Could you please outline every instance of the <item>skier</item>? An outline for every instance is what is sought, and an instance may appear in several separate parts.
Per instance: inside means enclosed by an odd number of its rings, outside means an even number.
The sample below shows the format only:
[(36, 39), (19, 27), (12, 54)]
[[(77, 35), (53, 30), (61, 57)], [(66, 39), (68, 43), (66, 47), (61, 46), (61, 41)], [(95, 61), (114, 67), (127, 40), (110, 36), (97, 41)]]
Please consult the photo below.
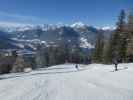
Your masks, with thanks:
[(78, 71), (79, 68), (78, 67), (78, 64), (76, 64), (75, 67)]
[(118, 61), (115, 57), (113, 60), (113, 62), (115, 66), (115, 71), (119, 70), (118, 69), (117, 66), (118, 68)]

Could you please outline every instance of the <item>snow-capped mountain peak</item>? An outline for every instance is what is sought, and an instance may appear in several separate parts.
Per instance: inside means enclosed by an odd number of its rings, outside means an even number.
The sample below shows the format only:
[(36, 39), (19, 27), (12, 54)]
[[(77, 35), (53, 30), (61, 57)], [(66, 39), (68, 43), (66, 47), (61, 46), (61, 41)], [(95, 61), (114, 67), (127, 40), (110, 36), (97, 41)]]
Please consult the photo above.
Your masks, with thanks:
[(78, 28), (86, 26), (83, 22), (77, 22), (75, 23), (71, 25), (69, 25), (73, 28), (76, 27), (74, 28)]

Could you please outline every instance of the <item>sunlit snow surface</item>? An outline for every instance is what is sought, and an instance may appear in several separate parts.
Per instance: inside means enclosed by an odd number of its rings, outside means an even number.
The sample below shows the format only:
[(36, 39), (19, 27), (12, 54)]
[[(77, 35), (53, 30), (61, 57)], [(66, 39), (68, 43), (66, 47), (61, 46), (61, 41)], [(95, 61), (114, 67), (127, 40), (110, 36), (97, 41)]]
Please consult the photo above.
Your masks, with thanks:
[(5, 75), (1, 75), (0, 78), (0, 100), (133, 100), (133, 64), (120, 64), (119, 67), (119, 71), (115, 72), (112, 70), (114, 69), (113, 65), (92, 64), (90, 65), (84, 66), (86, 65), (80, 65), (80, 70), (77, 71), (74, 64), (64, 64), (66, 65), (61, 65), (55, 66), (45, 69), (40, 69), (36, 71), (33, 71), (29, 73), (11, 74)]

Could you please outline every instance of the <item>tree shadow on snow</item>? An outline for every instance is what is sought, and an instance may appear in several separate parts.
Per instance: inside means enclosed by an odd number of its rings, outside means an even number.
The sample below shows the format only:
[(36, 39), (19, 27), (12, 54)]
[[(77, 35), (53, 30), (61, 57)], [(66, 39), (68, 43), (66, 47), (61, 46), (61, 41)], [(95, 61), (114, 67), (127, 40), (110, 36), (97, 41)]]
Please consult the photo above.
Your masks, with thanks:
[[(128, 67), (124, 67), (122, 68), (118, 68), (117, 71), (124, 70), (128, 69)], [(114, 69), (113, 71), (109, 71), (112, 72), (116, 72)]]
[(47, 68), (37, 69), (37, 71), (41, 71), (50, 70), (63, 69), (74, 69), (70, 67), (64, 67), (62, 68)]
[[(80, 69), (78, 70), (74, 68), (71, 68), (72, 69), (74, 70), (62, 71), (48, 72), (43, 72), (33, 73), (29, 74), (31, 73), (26, 73), (29, 75), (25, 75), (25, 73), (20, 73), (19, 75), (11, 76), (3, 77), (5, 76), (1, 77), (0, 76), (0, 80), (10, 79), (15, 78), (24, 77), (38, 75), (52, 75), (53, 73), (53, 75), (57, 74), (70, 73), (83, 71), (88, 69)], [(56, 69), (66, 69), (64, 68), (53, 68)], [(48, 69), (45, 71), (50, 70), (54, 70), (52, 69)], [(44, 70), (43, 69), (43, 71), (44, 71)], [(70, 69), (70, 68), (69, 68), (69, 69)]]

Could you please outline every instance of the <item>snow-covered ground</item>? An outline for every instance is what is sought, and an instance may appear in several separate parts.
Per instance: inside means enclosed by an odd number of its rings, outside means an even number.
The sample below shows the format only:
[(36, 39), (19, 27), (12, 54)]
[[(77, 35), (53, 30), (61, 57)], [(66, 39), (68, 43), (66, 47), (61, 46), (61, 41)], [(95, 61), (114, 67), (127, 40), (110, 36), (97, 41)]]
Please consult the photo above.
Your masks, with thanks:
[(123, 64), (119, 65), (119, 71), (115, 72), (113, 72), (113, 65), (92, 64), (90, 65), (80, 65), (80, 69), (78, 72), (75, 68), (75, 65), (71, 64), (64, 64), (66, 65), (61, 65), (55, 66), (45, 69), (40, 69), (36, 71), (33, 71), (29, 73), (11, 74), (5, 75), (1, 75), (0, 78), (0, 100), (133, 100), (133, 64)]

